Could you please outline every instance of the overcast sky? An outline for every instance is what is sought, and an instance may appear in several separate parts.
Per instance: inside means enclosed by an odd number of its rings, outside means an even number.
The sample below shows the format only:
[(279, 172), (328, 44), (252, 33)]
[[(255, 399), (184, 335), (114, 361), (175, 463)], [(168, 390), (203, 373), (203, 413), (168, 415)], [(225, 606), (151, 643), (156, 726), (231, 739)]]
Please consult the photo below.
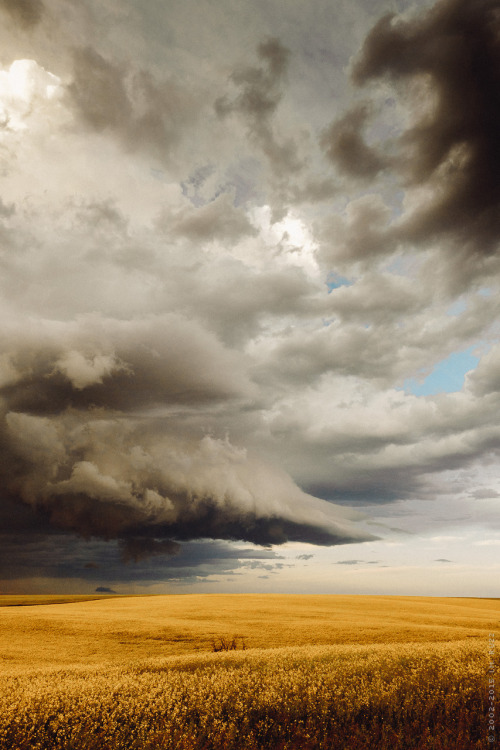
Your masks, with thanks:
[(496, 596), (500, 570), (500, 356), (498, 287), (500, 276), (500, 0), (445, 0), (436, 3), (389, 0), (0, 0), (0, 592), (148, 593), (238, 591)]

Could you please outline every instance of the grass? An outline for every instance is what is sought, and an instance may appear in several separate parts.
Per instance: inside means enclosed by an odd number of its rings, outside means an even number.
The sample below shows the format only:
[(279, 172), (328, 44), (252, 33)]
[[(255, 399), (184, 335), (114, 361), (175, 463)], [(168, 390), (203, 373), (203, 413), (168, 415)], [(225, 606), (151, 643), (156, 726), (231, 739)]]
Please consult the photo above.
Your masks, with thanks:
[[(497, 631), (500, 620), (499, 600), (435, 599), (415, 597), (257, 596), (188, 596), (124, 598), (0, 610), (1, 676), (3, 688), (0, 697), (0, 750), (203, 750), (312, 749), (327, 750), (422, 748), (466, 750), (487, 747), (488, 633)], [(213, 652), (213, 639), (244, 638), (246, 649)]]

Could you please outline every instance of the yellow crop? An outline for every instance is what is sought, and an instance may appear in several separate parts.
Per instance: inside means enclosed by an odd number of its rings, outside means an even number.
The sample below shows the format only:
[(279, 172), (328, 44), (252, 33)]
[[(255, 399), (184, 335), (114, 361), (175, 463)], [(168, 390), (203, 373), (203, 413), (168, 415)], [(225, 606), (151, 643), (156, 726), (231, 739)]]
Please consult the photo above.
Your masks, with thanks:
[[(488, 637), (499, 620), (500, 606), (496, 600), (436, 600), (407, 597), (322, 597), (222, 596), (145, 597), (70, 604), (0, 609), (2, 689), (0, 693), (0, 750), (154, 750), (264, 749), (341, 750), (377, 748), (482, 748), (487, 747)], [(211, 635), (232, 632), (246, 639), (247, 650), (212, 652)], [(43, 632), (50, 634), (42, 649)], [(184, 631), (187, 641), (176, 640)]]

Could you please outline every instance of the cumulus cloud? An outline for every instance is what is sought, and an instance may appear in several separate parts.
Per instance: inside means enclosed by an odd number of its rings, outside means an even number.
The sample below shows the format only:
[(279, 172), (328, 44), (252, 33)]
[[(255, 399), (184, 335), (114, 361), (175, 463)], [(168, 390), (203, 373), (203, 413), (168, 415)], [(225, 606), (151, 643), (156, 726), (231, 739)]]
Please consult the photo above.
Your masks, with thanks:
[(105, 318), (98, 315), (89, 315), (67, 323), (38, 319), (26, 328), (14, 326), (11, 330), (6, 326), (3, 333), (3, 374), (0, 392), (10, 410), (33, 414), (58, 413), (68, 408), (102, 407), (129, 411), (134, 408), (177, 403), (201, 403), (251, 394), (252, 387), (239, 359), (220, 344), (218, 340), (201, 326), (179, 316), (168, 314), (127, 321)]
[(451, 472), (481, 462), (495, 461), (499, 435), (498, 418), (500, 403), (497, 397), (478, 399), (468, 391), (424, 397), (417, 397), (402, 390), (383, 390), (374, 385), (360, 384), (353, 378), (337, 377), (333, 379), (325, 378), (301, 396), (284, 400), (268, 415), (269, 428), (279, 443), (286, 437), (286, 447), (281, 454), (285, 466), (294, 467), (294, 474), (311, 493), (352, 504), (384, 503), (415, 497), (431, 498), (444, 490), (431, 476), (447, 471)]
[(60, 78), (46, 70), (34, 60), (26, 59), (14, 60), (6, 70), (0, 71), (0, 122), (2, 128), (15, 133), (25, 131), (33, 120), (34, 109), (38, 113), (47, 115), (50, 110), (58, 107), (59, 102), (63, 95), (63, 87)]
[(487, 353), (483, 357), (477, 368), (467, 376), (467, 382), (469, 387), (476, 396), (483, 397), (500, 391), (500, 346), (497, 344)]

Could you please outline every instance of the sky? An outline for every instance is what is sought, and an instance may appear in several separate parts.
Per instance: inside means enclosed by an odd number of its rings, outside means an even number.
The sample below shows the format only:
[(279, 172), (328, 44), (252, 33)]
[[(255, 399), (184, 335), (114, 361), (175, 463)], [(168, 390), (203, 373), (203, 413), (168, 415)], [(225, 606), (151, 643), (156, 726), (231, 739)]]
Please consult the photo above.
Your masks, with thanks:
[(497, 596), (500, 570), (500, 299), (500, 0), (309, 0), (0, 0), (0, 593), (94, 593), (146, 594), (236, 592)]

